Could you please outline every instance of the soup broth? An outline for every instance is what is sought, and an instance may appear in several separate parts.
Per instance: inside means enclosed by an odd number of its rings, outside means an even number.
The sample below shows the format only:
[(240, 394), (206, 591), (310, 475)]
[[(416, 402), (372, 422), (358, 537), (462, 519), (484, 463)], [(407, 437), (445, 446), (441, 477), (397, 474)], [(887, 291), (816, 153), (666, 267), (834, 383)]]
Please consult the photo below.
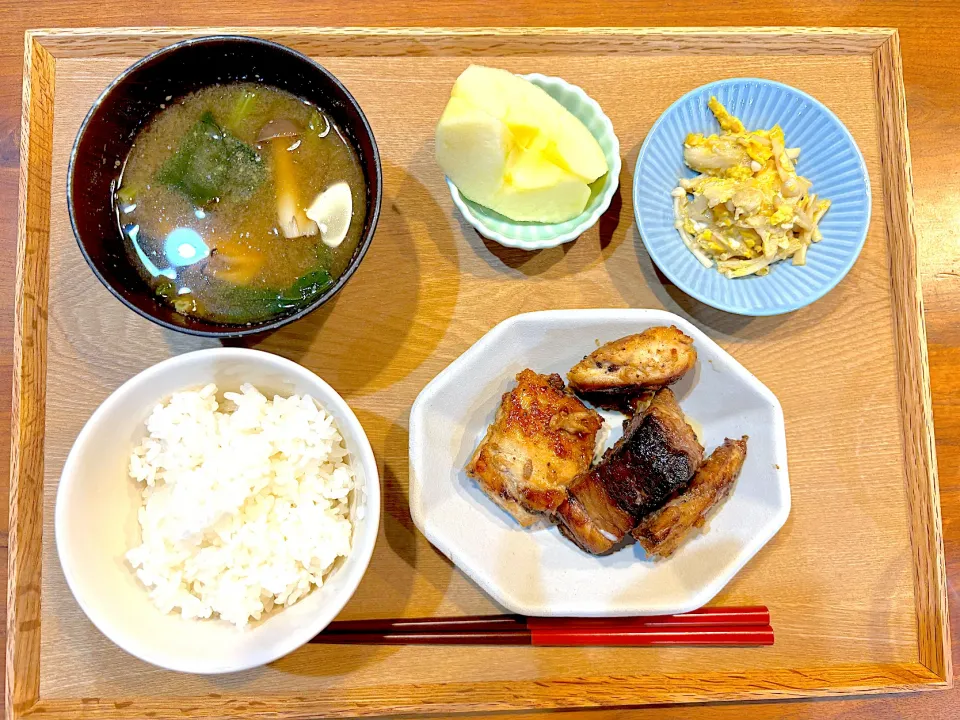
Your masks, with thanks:
[(357, 154), (330, 117), (319, 108), (287, 92), (252, 82), (207, 87), (170, 103), (138, 134), (123, 169), (115, 196), (116, 213), (130, 259), (158, 296), (183, 314), (221, 323), (245, 324), (268, 319), (309, 303), (345, 272), (361, 238), (366, 212), (366, 185)]

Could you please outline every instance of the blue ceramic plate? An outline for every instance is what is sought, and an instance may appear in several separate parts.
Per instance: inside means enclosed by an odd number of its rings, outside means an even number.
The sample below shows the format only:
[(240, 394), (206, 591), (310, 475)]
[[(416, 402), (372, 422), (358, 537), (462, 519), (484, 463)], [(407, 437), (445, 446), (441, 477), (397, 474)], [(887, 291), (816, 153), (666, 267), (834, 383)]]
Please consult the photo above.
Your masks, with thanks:
[[(863, 246), (872, 211), (869, 181), (862, 155), (848, 130), (830, 110), (807, 94), (783, 84), (762, 79), (738, 78), (709, 83), (688, 93), (671, 105), (652, 127), (640, 150), (634, 177), (633, 197), (637, 223), (647, 250), (658, 267), (679, 288), (700, 301), (727, 312), (755, 316), (774, 315), (792, 311), (814, 302), (836, 286), (852, 267)], [(681, 177), (697, 175), (683, 164), (683, 141), (689, 132), (712, 134), (721, 131), (706, 102), (714, 95), (751, 130), (782, 125), (788, 147), (801, 147), (796, 171), (813, 182), (812, 191), (833, 203), (819, 224), (823, 239), (808, 249), (806, 266), (794, 266), (788, 261), (776, 263), (767, 276), (728, 279), (713, 268), (705, 268), (685, 246), (675, 227), (671, 192)]]

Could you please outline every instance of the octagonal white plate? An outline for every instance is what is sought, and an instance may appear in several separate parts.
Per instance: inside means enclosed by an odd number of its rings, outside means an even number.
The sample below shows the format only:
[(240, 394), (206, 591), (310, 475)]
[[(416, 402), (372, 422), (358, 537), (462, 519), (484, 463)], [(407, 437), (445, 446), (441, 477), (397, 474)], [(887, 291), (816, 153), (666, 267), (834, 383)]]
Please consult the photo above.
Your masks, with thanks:
[[(427, 539), (503, 606), (512, 612), (541, 616), (602, 616), (668, 614), (690, 611), (709, 602), (785, 523), (790, 507), (784, 422), (781, 406), (770, 390), (695, 326), (673, 314), (661, 310), (607, 309), (543, 311), (515, 316), (496, 326), (427, 385), (412, 407), (410, 421), (410, 508), (414, 522)], [(706, 532), (694, 533), (671, 558), (652, 562), (636, 543), (607, 556), (597, 557), (581, 551), (548, 524), (525, 530), (487, 498), (463, 470), (494, 416), (502, 395), (515, 385), (515, 374), (528, 367), (543, 373), (565, 373), (599, 344), (657, 325), (673, 324), (693, 338), (699, 356), (697, 368), (672, 387), (709, 453), (727, 437), (750, 436), (747, 459), (733, 492), (708, 522)], [(603, 411), (611, 445), (621, 434), (622, 414)]]

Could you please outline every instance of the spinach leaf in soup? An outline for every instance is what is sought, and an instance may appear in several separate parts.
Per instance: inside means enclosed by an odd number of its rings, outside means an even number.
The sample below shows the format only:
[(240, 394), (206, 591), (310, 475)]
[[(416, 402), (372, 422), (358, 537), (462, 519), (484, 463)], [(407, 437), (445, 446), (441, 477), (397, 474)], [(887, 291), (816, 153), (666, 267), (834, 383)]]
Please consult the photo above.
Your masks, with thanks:
[(291, 307), (302, 304), (315, 297), (332, 284), (332, 278), (327, 270), (320, 268), (301, 277), (289, 288), (281, 294), (280, 301), (286, 303), (286, 307)]
[(255, 149), (235, 137), (217, 124), (212, 113), (207, 111), (185, 135), (173, 155), (164, 163), (158, 174), (158, 180), (180, 191), (199, 207), (218, 199), (243, 200), (249, 198), (265, 178), (265, 169), (259, 155)]
[(319, 268), (300, 277), (294, 284), (278, 293), (274, 293), (264, 304), (269, 310), (271, 314), (276, 314), (289, 309), (303, 305), (317, 296), (332, 283), (332, 277), (325, 269)]
[(266, 318), (303, 305), (314, 299), (332, 284), (333, 279), (326, 269), (319, 268), (298, 278), (290, 287), (283, 289), (257, 287), (238, 285), (228, 285), (221, 287), (218, 293), (220, 301), (218, 310), (224, 322), (248, 322), (253, 318), (259, 319)]

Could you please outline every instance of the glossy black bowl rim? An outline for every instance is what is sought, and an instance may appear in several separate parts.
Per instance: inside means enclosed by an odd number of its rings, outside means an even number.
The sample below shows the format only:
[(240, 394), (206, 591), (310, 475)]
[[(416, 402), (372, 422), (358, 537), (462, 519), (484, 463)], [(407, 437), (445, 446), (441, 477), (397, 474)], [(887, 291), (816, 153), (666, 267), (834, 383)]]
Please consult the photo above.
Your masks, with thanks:
[[(128, 308), (145, 318), (165, 328), (195, 336), (226, 339), (259, 334), (275, 330), (302, 318), (334, 297), (352, 276), (364, 258), (372, 242), (380, 215), (382, 195), (382, 166), (376, 139), (365, 114), (356, 99), (335, 75), (308, 56), (282, 44), (261, 38), (235, 34), (220, 34), (187, 39), (161, 48), (145, 56), (128, 67), (109, 84), (95, 100), (80, 126), (72, 146), (66, 177), (66, 199), (72, 231), (85, 261), (100, 283)], [(361, 240), (355, 255), (343, 273), (332, 286), (307, 305), (292, 314), (249, 326), (222, 324), (223, 330), (199, 330), (163, 320), (143, 310), (126, 299), (99, 271), (87, 251), (78, 231), (75, 216), (72, 186), (75, 162), (80, 142), (93, 116), (106, 97), (120, 84), (144, 65), (163, 55), (174, 53), (184, 47), (209, 43), (216, 41), (228, 41), (261, 45), (306, 61), (335, 85), (355, 108), (361, 121), (363, 130), (370, 139), (375, 170), (374, 178), (370, 178), (370, 196), (373, 203), (369, 229)]]

